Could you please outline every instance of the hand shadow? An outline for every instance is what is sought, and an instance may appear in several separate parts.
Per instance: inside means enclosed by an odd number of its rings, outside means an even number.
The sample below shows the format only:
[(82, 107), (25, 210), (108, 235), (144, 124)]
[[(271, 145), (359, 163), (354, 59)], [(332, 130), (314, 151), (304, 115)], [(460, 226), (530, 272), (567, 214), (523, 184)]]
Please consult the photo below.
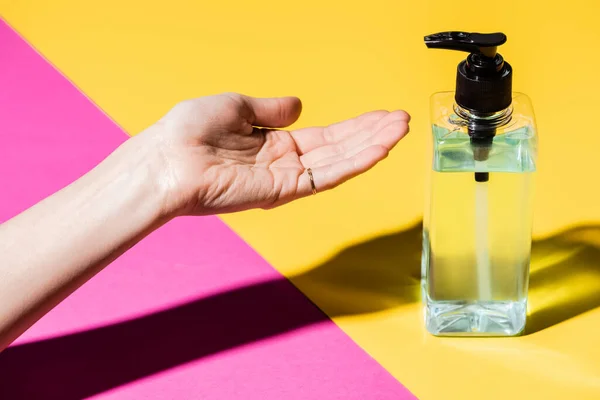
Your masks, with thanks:
[(0, 354), (0, 399), (15, 400), (55, 399), (68, 400), (82, 399), (191, 361), (323, 321), (328, 318), (285, 279), (277, 279), (217, 294), (149, 315), (85, 331), (10, 347)]
[[(286, 279), (281, 278), (221, 293), (160, 312), (103, 327), (11, 347), (0, 354), (0, 399), (39, 399), (58, 398), (66, 400), (85, 398), (179, 365), (246, 344), (258, 341), (310, 325), (328, 321), (329, 317), (315, 306)], [(350, 247), (323, 264), (291, 279), (303, 287), (311, 282), (314, 286), (305, 287), (309, 292), (326, 293), (332, 297), (317, 297), (332, 316), (368, 313), (393, 307), (401, 303), (418, 301), (420, 244), (420, 224), (406, 231), (378, 238)]]
[[(88, 397), (167, 369), (223, 351), (328, 320), (327, 316), (312, 304), (285, 279), (276, 279), (218, 294), (146, 316), (86, 331), (11, 347), (0, 354), (0, 399), (36, 399), (59, 398), (67, 400)], [(291, 277), (292, 281), (332, 317), (376, 312), (419, 301), (421, 226), (420, 222), (406, 230), (353, 245), (324, 263), (304, 273)], [(530, 315), (527, 332), (533, 333), (600, 306), (600, 226), (588, 226), (571, 229), (533, 243), (530, 288)]]

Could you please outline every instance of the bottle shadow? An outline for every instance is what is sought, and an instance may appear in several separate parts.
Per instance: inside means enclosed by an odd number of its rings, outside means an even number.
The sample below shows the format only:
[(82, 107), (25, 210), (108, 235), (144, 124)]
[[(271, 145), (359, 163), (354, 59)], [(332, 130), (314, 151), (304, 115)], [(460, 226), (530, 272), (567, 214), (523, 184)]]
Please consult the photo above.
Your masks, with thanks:
[[(404, 231), (376, 238), (347, 248), (327, 262), (301, 275), (290, 278), (302, 291), (332, 317), (381, 311), (407, 303), (420, 301), (420, 261), (422, 232), (420, 223)], [(600, 306), (600, 225), (583, 225), (559, 232), (546, 238), (533, 241), (532, 246), (528, 300), (528, 316), (525, 334), (532, 334), (563, 322)]]
[(405, 230), (382, 236), (347, 247), (329, 260), (305, 273), (289, 277), (290, 280), (331, 317), (370, 313), (381, 311), (402, 305), (420, 301), (422, 226), (420, 222)]
[(532, 334), (555, 325), (584, 313), (600, 306), (600, 225), (582, 225), (561, 232), (544, 239), (534, 241), (532, 247), (529, 290), (529, 312), (525, 334)]
[[(235, 289), (145, 316), (85, 331), (10, 347), (0, 354), (0, 398), (19, 399), (45, 399), (53, 396), (68, 400), (88, 397), (184, 363), (311, 325), (328, 321), (329, 317), (311, 303), (286, 279), (281, 278)], [(371, 313), (420, 301), (420, 274), (421, 226), (420, 222), (407, 229), (350, 246), (322, 264), (289, 279), (331, 317)], [(600, 306), (600, 226), (581, 226), (533, 242), (529, 298), (530, 310), (526, 334), (532, 334)]]

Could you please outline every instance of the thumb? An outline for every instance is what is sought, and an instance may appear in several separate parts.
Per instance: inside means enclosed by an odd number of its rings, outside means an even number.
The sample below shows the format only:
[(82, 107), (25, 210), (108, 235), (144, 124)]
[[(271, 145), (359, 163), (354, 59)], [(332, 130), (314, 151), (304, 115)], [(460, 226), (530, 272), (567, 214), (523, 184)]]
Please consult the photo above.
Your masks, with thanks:
[(251, 112), (253, 119), (249, 122), (253, 125), (270, 128), (279, 128), (288, 126), (294, 123), (300, 117), (302, 106), (300, 99), (296, 97), (264, 98), (257, 98), (246, 96), (242, 96), (244, 102)]

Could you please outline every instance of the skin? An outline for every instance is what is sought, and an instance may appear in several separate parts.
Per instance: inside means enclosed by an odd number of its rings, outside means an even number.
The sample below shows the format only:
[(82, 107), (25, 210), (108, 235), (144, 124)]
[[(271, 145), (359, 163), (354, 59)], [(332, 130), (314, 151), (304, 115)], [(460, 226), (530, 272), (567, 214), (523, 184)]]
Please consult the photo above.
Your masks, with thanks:
[(311, 184), (306, 169), (311, 167), (318, 192), (334, 188), (347, 180), (368, 170), (387, 156), (389, 152), (408, 131), (409, 115), (403, 111), (374, 111), (333, 125), (288, 131), (283, 129), (297, 120), (302, 108), (300, 100), (294, 97), (260, 99), (231, 93), (183, 101), (149, 128), (128, 140), (86, 175), (0, 226), (0, 351), (6, 347), (41, 317), (88, 280), (151, 232), (177, 216), (228, 213), (254, 208), (272, 208), (312, 194)]

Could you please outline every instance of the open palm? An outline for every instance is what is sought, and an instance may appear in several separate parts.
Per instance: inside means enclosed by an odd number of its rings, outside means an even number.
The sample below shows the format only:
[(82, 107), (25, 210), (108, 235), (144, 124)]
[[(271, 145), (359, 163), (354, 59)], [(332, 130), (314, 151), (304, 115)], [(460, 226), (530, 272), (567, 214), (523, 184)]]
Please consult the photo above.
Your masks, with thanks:
[(310, 168), (318, 191), (328, 190), (369, 169), (385, 157), (394, 146), (408, 131), (409, 115), (403, 111), (373, 111), (349, 120), (325, 127), (308, 128), (292, 131), (278, 129), (289, 125), (296, 121), (301, 111), (301, 102), (294, 97), (261, 99), (234, 94), (224, 94), (184, 102), (177, 106), (160, 121), (161, 148), (172, 182), (173, 202), (190, 214), (224, 213), (259, 207), (268, 208), (283, 204), (312, 193), (311, 183), (306, 170)]

